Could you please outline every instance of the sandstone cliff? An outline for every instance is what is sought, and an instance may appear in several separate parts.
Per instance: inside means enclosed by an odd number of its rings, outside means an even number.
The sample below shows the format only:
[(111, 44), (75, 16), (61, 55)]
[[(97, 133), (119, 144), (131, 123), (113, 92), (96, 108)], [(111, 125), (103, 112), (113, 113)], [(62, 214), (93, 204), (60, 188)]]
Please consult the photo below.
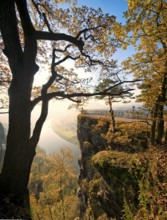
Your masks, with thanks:
[(90, 219), (106, 220), (109, 219), (125, 219), (129, 220), (134, 219), (167, 219), (166, 206), (166, 201), (165, 192), (167, 188), (166, 182), (167, 178), (165, 167), (166, 167), (167, 155), (164, 149), (148, 149), (147, 136), (147, 128), (144, 123), (135, 122), (129, 123), (121, 122), (117, 122), (116, 127), (116, 131), (114, 135), (111, 129), (110, 122), (107, 118), (99, 118), (83, 115), (78, 115), (78, 135), (81, 151), (81, 155), (79, 159), (80, 172), (78, 180), (79, 186), (78, 195), (80, 202), (80, 218), (85, 220)]

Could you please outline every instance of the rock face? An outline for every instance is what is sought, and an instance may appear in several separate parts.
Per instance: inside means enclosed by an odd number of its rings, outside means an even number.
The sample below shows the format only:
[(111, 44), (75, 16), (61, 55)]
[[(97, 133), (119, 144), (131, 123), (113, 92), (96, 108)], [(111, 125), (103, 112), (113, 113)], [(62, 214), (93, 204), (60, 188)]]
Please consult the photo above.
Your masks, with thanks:
[[(79, 159), (80, 172), (78, 180), (79, 187), (78, 194), (80, 202), (80, 219), (96, 219), (100, 220), (114, 219), (118, 220), (123, 219), (131, 220), (132, 219), (156, 219), (162, 211), (165, 211), (165, 199), (164, 194), (166, 187), (165, 183), (167, 178), (165, 170), (167, 155), (163, 150), (155, 150), (151, 151), (147, 149), (146, 129), (143, 125), (121, 123), (116, 125), (116, 132), (113, 134), (111, 130), (109, 120), (103, 118), (99, 119), (84, 115), (78, 115), (78, 138), (81, 150), (81, 155)], [(159, 169), (161, 169), (161, 174), (157, 174)]]
[[(104, 125), (102, 125), (100, 129), (98, 129), (97, 124), (97, 119), (92, 118), (88, 117), (80, 116), (78, 117), (78, 120), (77, 128), (79, 144), (80, 142), (81, 155), (78, 161), (80, 168), (80, 175), (79, 173), (78, 183), (80, 187), (78, 194), (80, 201), (80, 217), (83, 218), (88, 218), (88, 216), (99, 216), (102, 212), (100, 205), (97, 200), (98, 192), (96, 188), (98, 189), (99, 182), (101, 182), (100, 177), (93, 165), (92, 162), (92, 157), (98, 152), (106, 149), (107, 147), (107, 142), (101, 136), (102, 134), (107, 132), (109, 127), (109, 123), (105, 121)], [(97, 174), (98, 178), (96, 179), (97, 180), (92, 182), (92, 181)], [(90, 202), (92, 207), (90, 210)], [(90, 199), (90, 194), (92, 194), (92, 195)]]

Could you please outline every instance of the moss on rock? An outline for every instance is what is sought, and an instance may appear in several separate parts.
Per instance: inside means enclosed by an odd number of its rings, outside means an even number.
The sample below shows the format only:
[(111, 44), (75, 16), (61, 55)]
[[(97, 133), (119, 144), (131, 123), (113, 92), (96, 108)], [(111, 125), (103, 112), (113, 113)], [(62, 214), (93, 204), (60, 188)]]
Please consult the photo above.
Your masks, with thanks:
[(127, 220), (137, 220), (141, 219), (152, 220), (159, 219), (166, 220), (167, 218), (166, 206), (167, 202), (166, 191), (167, 193), (167, 154), (165, 150), (161, 149), (155, 149), (149, 150), (146, 136), (147, 132), (146, 126), (142, 123), (136, 122), (131, 123), (119, 122), (116, 123), (116, 131), (113, 135), (109, 122), (106, 118), (104, 119), (92, 118), (89, 116), (82, 115), (78, 117), (78, 135), (81, 151), (81, 156), (79, 162), (80, 168), (79, 184), (83, 200), (84, 210), (81, 214), (81, 219), (101, 219), (106, 220), (112, 218), (118, 220), (122, 219)]
[[(159, 219), (160, 217), (165, 220), (167, 216), (166, 207), (165, 202), (167, 205), (167, 199), (164, 192), (167, 192), (167, 183), (166, 185), (167, 177), (166, 169), (167, 165), (167, 155), (165, 151), (155, 149), (142, 153), (129, 154), (124, 152), (108, 151), (102, 151), (96, 154), (92, 159), (94, 165), (106, 182), (113, 190), (115, 198), (115, 202), (122, 205), (122, 213), (123, 219), (129, 219), (130, 214), (133, 215), (133, 219)], [(161, 172), (160, 177), (157, 173)]]

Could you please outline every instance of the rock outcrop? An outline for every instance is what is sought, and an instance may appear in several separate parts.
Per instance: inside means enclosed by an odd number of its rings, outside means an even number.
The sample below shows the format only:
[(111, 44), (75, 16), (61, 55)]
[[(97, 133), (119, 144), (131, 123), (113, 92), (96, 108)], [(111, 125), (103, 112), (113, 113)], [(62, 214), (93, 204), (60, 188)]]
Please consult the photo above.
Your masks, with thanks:
[(117, 123), (116, 128), (116, 132), (113, 134), (111, 129), (109, 120), (104, 118), (97, 118), (80, 114), (78, 117), (78, 135), (81, 151), (81, 155), (79, 159), (80, 172), (78, 180), (79, 187), (78, 194), (80, 202), (80, 218), (85, 220), (90, 219), (101, 220), (114, 219), (118, 220), (123, 219), (131, 220), (129, 219), (156, 219), (157, 215), (163, 218), (166, 209), (165, 205), (166, 201), (165, 195), (166, 185), (165, 184), (167, 176), (165, 170), (167, 155), (163, 149), (155, 149), (151, 150), (147, 149), (147, 139), (146, 137), (147, 129), (145, 125), (138, 122), (129, 123), (121, 122)]

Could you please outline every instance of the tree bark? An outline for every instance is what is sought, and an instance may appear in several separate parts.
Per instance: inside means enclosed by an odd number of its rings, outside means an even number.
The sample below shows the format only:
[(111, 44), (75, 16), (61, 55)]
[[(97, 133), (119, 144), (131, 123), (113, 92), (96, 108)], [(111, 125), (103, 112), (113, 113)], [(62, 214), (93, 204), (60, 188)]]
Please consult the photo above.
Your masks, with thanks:
[(167, 129), (166, 127), (165, 134), (165, 139), (164, 144), (166, 148), (167, 146)]
[(112, 106), (112, 97), (109, 96), (108, 98), (110, 110), (109, 110), (111, 118), (112, 128), (112, 132), (115, 133), (115, 121), (114, 112)]
[[(162, 144), (162, 140), (164, 133), (164, 107), (166, 100), (166, 91), (167, 77), (167, 73), (165, 73), (163, 78), (162, 81), (161, 93), (159, 97), (158, 98), (158, 102), (159, 104), (158, 109), (158, 113), (157, 117), (158, 115), (157, 121), (158, 119), (157, 128), (157, 132), (156, 143), (158, 144)], [(166, 65), (167, 67), (167, 62)]]
[(164, 110), (164, 105), (160, 105), (158, 109), (158, 113), (157, 126), (157, 130), (156, 143), (158, 144), (162, 144), (162, 140), (164, 132), (164, 121), (163, 116), (164, 112), (163, 114)]
[(153, 144), (155, 144), (155, 139), (156, 133), (155, 135), (156, 129), (156, 124), (157, 120), (156, 122), (157, 115), (158, 107), (156, 104), (155, 107), (152, 109), (151, 114), (151, 119), (152, 121), (150, 133), (150, 138), (151, 144), (155, 145)]
[[(31, 164), (36, 151), (32, 153), (32, 149), (30, 145), (30, 123), (32, 107), (31, 109), (31, 95), (33, 79), (37, 69), (35, 62), (36, 50), (36, 44), (32, 32), (25, 33), (25, 45), (24, 52), (21, 46), (18, 30), (15, 8), (15, 2), (11, 0), (2, 0), (0, 3), (0, 29), (5, 47), (3, 51), (8, 60), (12, 75), (12, 81), (9, 90), (9, 128), (7, 138), (6, 151), (2, 170), (0, 176), (0, 199), (5, 213), (1, 213), (0, 217), (9, 218), (29, 218), (29, 212), (26, 211), (20, 215), (19, 211), (24, 210), (23, 208), (28, 208), (29, 204), (29, 200), (27, 187), (28, 183)], [(15, 204), (17, 210), (13, 210), (9, 205), (10, 203)], [(24, 9), (26, 5), (24, 1), (23, 5)], [(4, 202), (9, 200), (9, 204)]]
[[(1, 176), (3, 176), (3, 180), (8, 183), (5, 187), (8, 191), (12, 192), (22, 192), (25, 187), (22, 186), (28, 182), (23, 177), (24, 181), (22, 181), (22, 177), (26, 175), (27, 175), (27, 171), (25, 172), (27, 164), (26, 162), (29, 156), (29, 147), (30, 125), (30, 100), (26, 100), (24, 96), (25, 95), (20, 94), (20, 91), (12, 91), (10, 95), (9, 122), (9, 130), (7, 138), (7, 144), (6, 151), (3, 168), (2, 171)], [(7, 177), (8, 181), (5, 180)], [(20, 176), (20, 178), (17, 177)], [(15, 150), (12, 149), (14, 148)], [(26, 183), (23, 182), (25, 181)]]
[[(29, 145), (30, 131), (31, 106), (30, 100), (33, 78), (34, 77), (27, 77), (27, 69), (25, 72), (23, 67), (22, 77), (14, 77), (11, 84), (9, 91), (9, 128), (8, 132), (7, 139), (6, 151), (2, 170), (0, 176), (0, 189), (2, 198), (9, 197), (7, 198), (12, 198), (12, 202), (18, 207), (24, 207), (24, 205), (28, 206), (29, 203), (27, 186), (28, 184), (30, 169), (30, 163), (32, 162), (35, 152), (31, 155), (31, 146)], [(22, 73), (18, 72), (18, 76)], [(9, 218), (10, 216), (6, 216)]]

